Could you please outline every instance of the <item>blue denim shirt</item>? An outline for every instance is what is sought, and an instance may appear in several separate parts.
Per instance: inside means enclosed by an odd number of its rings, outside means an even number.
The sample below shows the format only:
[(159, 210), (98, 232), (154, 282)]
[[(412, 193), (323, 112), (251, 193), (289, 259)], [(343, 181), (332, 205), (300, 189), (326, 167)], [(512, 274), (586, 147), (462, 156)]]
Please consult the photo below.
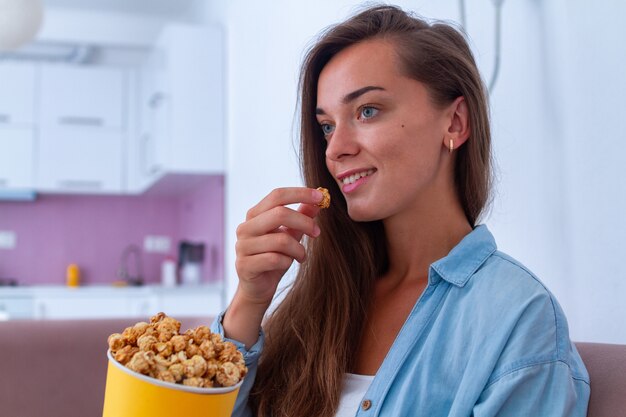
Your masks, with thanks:
[[(498, 251), (493, 237), (485, 225), (475, 228), (445, 257), (432, 264), (429, 271), (428, 285), (412, 310), (377, 373), (360, 406), (354, 410), (355, 416), (411, 416), (446, 417), (532, 416), (551, 417), (562, 416), (585, 417), (590, 393), (589, 376), (579, 355), (569, 338), (566, 319), (555, 298), (533, 274), (517, 261)], [(242, 351), (250, 371), (238, 395), (234, 416), (251, 416), (246, 403), (256, 372), (256, 365), (263, 346), (262, 331), (258, 341), (249, 351), (240, 343), (234, 341)], [(220, 315), (213, 324), (213, 331), (223, 334)]]

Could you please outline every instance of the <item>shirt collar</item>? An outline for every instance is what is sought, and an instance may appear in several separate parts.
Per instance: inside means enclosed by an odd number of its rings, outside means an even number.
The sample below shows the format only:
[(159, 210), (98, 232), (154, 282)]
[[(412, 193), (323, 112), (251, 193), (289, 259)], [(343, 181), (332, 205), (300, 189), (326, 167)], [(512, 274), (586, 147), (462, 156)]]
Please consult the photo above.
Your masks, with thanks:
[(489, 256), (495, 252), (497, 248), (494, 237), (488, 229), (486, 225), (480, 225), (476, 227), (467, 235), (443, 258), (430, 265), (429, 284), (435, 284), (439, 279), (443, 279), (459, 287), (463, 287), (475, 272), (479, 269)]

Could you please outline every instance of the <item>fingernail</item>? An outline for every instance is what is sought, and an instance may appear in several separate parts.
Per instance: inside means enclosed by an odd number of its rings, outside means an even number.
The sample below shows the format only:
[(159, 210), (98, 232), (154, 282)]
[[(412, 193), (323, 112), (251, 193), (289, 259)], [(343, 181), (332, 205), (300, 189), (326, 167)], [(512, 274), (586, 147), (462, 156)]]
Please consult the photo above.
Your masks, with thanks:
[(321, 231), (318, 225), (317, 224), (314, 226), (313, 233), (313, 237), (316, 237), (320, 235)]
[(323, 198), (323, 193), (320, 191), (316, 189), (317, 190), (313, 190), (313, 196), (314, 200), (318, 201), (320, 203)]

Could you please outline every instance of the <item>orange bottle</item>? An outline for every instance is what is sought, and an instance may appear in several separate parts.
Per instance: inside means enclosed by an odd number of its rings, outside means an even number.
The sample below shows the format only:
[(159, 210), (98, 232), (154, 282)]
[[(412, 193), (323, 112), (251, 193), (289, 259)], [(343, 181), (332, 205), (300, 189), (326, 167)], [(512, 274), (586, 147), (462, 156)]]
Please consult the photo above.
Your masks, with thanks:
[(80, 271), (78, 265), (74, 264), (70, 264), (67, 268), (66, 275), (66, 282), (67, 286), (72, 287), (78, 287), (80, 284)]

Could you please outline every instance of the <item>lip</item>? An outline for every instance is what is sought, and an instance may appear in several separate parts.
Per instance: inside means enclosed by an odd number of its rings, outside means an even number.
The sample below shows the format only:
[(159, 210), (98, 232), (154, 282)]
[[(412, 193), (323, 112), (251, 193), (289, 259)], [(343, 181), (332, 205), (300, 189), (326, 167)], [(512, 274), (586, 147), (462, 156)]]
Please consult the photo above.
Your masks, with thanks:
[[(377, 171), (375, 168), (360, 168), (343, 172), (337, 176), (338, 181), (342, 191), (345, 195), (353, 192), (358, 188), (367, 183), (370, 179)], [(343, 184), (342, 180), (347, 177), (351, 175), (370, 170), (374, 171), (370, 175), (360, 178), (353, 183), (349, 184)]]
[(336, 177), (339, 182), (341, 182), (344, 178), (357, 173), (364, 172), (365, 172), (371, 169), (375, 172), (377, 171), (376, 168), (371, 167), (369, 168), (359, 168), (346, 171), (337, 175)]

